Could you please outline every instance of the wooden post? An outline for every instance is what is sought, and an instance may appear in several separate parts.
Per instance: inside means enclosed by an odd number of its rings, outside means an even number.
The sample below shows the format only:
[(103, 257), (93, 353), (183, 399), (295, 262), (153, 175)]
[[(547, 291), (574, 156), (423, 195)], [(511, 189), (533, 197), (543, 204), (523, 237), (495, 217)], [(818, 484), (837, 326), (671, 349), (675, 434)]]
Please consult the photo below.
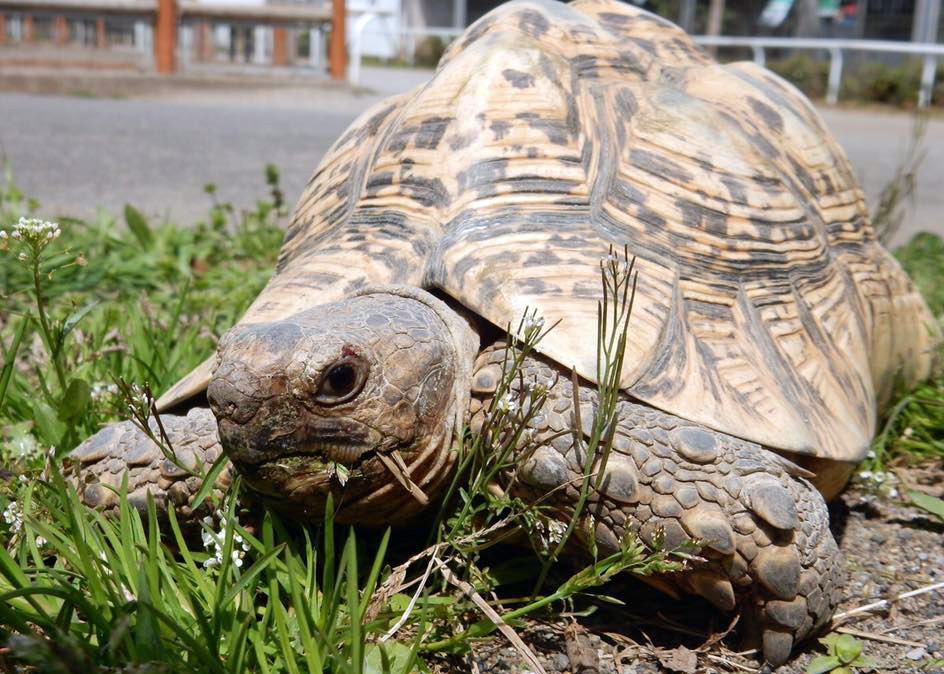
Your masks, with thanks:
[(96, 48), (103, 49), (107, 48), (107, 37), (106, 26), (104, 18), (98, 18), (96, 21)]
[(23, 18), (22, 39), (22, 43), (29, 45), (33, 43), (34, 37), (34, 29), (33, 18), (31, 15), (27, 15)]
[(0, 46), (4, 45), (6, 41), (6, 23), (4, 14), (0, 13)]
[(331, 78), (335, 80), (344, 80), (346, 75), (347, 58), (345, 42), (345, 27), (346, 23), (345, 8), (345, 0), (333, 0), (332, 29), (329, 51), (329, 62)]
[(176, 70), (177, 32), (177, 7), (176, 0), (158, 0), (158, 7), (155, 22), (155, 63), (156, 71), (160, 74), (173, 74)]
[(54, 19), (54, 44), (57, 46), (64, 46), (67, 44), (69, 35), (68, 25), (64, 16), (56, 16)]
[(273, 40), (272, 65), (277, 66), (286, 66), (289, 64), (287, 43), (287, 30), (285, 26), (275, 26), (273, 30)]

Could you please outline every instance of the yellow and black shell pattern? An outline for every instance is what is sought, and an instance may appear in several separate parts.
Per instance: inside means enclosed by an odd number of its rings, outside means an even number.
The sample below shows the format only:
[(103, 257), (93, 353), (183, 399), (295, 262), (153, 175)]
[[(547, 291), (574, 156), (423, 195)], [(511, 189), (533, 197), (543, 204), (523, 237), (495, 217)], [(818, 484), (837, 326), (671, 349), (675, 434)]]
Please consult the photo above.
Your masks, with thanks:
[(664, 411), (776, 449), (849, 461), (863, 457), (874, 432), (877, 412), (897, 382), (913, 382), (929, 374), (935, 337), (929, 311), (915, 288), (875, 235), (860, 188), (842, 151), (804, 95), (772, 73), (751, 63), (717, 64), (671, 22), (617, 1), (581, 0), (568, 5), (552, 1), (524, 0), (504, 5), (478, 21), (450, 46), (429, 83), (365, 111), (325, 156), (301, 197), (273, 278), (242, 321), (277, 321), (307, 307), (339, 299), (367, 284), (394, 283), (440, 290), (498, 326), (516, 324), (526, 307), (536, 308), (548, 323), (561, 322), (540, 345), (543, 353), (591, 380), (595, 377), (597, 304), (602, 295), (599, 264), (612, 245), (637, 257), (638, 287), (621, 384), (627, 393)]

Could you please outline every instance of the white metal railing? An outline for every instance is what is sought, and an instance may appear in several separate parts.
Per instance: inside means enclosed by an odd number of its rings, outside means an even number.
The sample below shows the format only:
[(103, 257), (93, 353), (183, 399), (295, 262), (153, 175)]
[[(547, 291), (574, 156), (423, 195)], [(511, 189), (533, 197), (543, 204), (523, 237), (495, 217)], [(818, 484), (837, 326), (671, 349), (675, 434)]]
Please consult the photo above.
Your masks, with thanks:
[(918, 104), (921, 108), (930, 104), (934, 83), (938, 57), (944, 56), (944, 45), (940, 44), (893, 41), (805, 38), (751, 37), (714, 36), (701, 35), (692, 37), (695, 42), (704, 46), (726, 46), (752, 48), (755, 62), (762, 66), (765, 64), (765, 48), (803, 49), (828, 51), (830, 55), (830, 64), (827, 89), (827, 102), (833, 104), (837, 103), (841, 82), (844, 51), (864, 51), (908, 54), (924, 56)]
[[(691, 38), (699, 45), (708, 46), (744, 47), (752, 49), (754, 62), (764, 67), (766, 59), (765, 49), (770, 48), (822, 50), (830, 53), (830, 64), (827, 87), (827, 102), (834, 105), (838, 100), (843, 69), (843, 51), (863, 51), (908, 54), (924, 57), (922, 69), (918, 105), (925, 108), (930, 102), (935, 80), (938, 58), (944, 56), (944, 44), (920, 43), (892, 41), (813, 38), (749, 37), (696, 35)], [(359, 83), (361, 59), (361, 42), (364, 28), (375, 18), (379, 17), (381, 13), (372, 12), (361, 15), (350, 35), (351, 61), (348, 80), (355, 86)], [(400, 36), (454, 38), (462, 34), (463, 30), (451, 28), (427, 28), (423, 29), (405, 29), (398, 31)]]
[[(359, 84), (362, 55), (362, 43), (363, 33), (368, 24), (375, 19), (391, 15), (387, 12), (377, 11), (370, 11), (359, 16), (350, 33), (349, 39), (350, 59), (348, 74), (348, 80), (350, 84), (355, 86)], [(412, 38), (419, 37), (439, 37), (447, 40), (455, 38), (464, 33), (465, 29), (437, 27), (426, 28), (400, 29), (394, 32), (401, 38), (406, 37)]]

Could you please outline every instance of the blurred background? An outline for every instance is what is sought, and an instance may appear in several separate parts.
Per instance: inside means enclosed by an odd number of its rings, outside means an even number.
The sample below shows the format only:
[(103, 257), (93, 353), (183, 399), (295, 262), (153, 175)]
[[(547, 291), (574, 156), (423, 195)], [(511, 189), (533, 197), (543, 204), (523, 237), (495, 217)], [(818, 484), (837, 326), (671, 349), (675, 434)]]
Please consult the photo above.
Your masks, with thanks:
[[(496, 0), (326, 0), (0, 0), (0, 155), (18, 188), (37, 200), (39, 215), (94, 217), (100, 208), (116, 214), (129, 202), (149, 215), (186, 223), (204, 217), (211, 202), (205, 186), (213, 184), (216, 198), (247, 209), (266, 187), (263, 166), (271, 163), (281, 170), (283, 192), (292, 205), (324, 151), (358, 113), (379, 98), (410, 89), (427, 79), (447, 44), (483, 14), (501, 3)], [(786, 77), (813, 98), (851, 159), (874, 206), (887, 185), (894, 184), (907, 210), (894, 241), (903, 242), (918, 230), (944, 231), (944, 191), (940, 188), (944, 165), (944, 46), (940, 44), (941, 0), (644, 0), (637, 4), (682, 25), (721, 60), (753, 59)]]

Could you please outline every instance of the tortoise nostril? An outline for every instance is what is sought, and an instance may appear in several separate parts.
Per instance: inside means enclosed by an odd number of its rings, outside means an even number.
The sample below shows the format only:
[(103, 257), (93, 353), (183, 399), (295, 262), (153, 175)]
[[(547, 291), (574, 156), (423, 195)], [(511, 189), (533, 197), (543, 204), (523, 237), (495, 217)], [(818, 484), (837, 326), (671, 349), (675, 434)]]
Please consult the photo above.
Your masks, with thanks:
[(259, 395), (262, 390), (261, 383), (258, 378), (243, 368), (228, 367), (225, 371), (218, 371), (210, 382), (207, 391), (207, 396), (210, 407), (217, 417), (229, 419), (236, 423), (242, 424), (250, 420), (258, 410), (262, 402), (263, 398)]

